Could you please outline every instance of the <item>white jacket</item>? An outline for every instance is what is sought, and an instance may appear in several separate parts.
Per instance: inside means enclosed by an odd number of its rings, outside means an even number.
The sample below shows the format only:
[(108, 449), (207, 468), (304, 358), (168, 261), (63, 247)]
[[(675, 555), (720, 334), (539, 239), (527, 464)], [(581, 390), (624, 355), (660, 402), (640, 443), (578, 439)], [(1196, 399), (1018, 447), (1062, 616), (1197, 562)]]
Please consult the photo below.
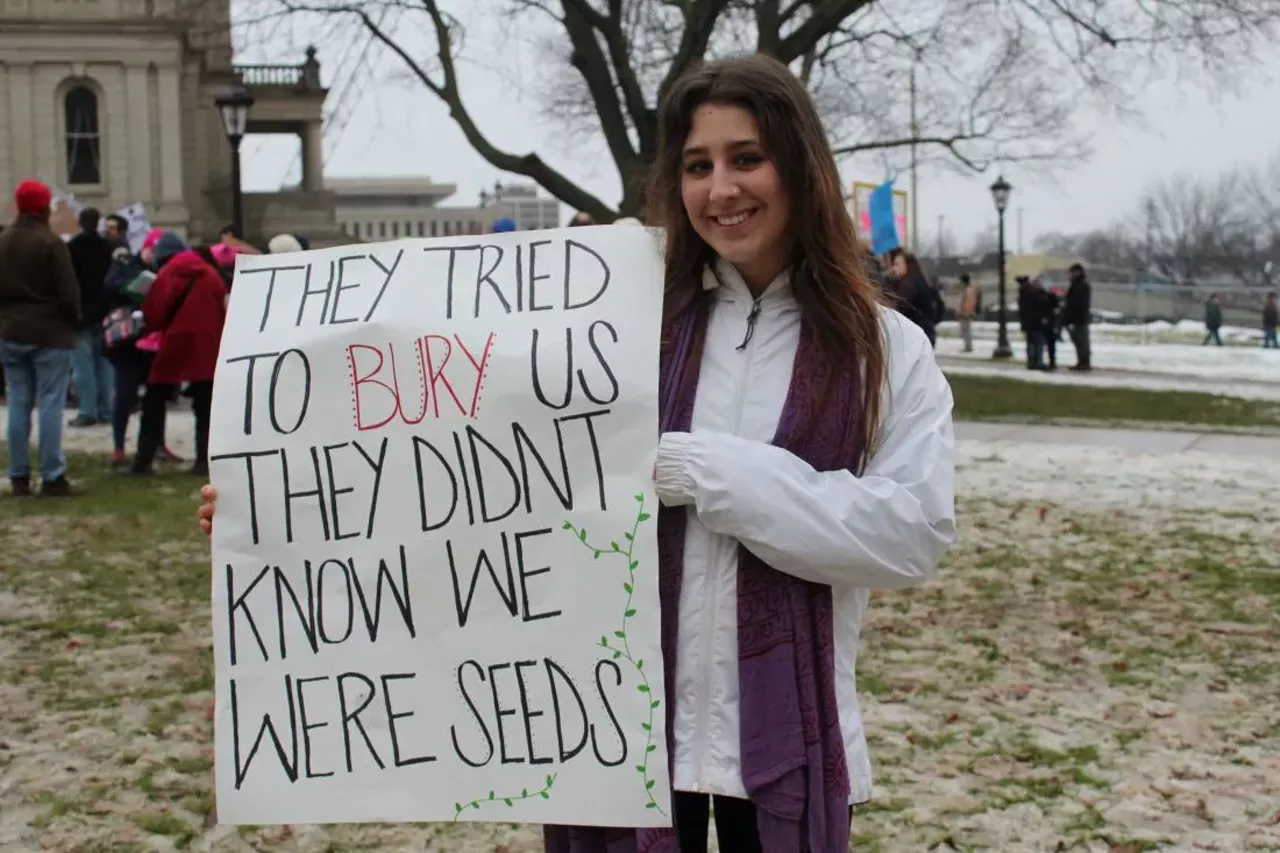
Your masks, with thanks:
[(871, 589), (898, 589), (931, 579), (942, 555), (954, 540), (954, 441), (951, 392), (924, 333), (894, 310), (881, 311), (887, 359), (880, 441), (862, 477), (843, 471), (821, 473), (786, 450), (771, 445), (790, 384), (800, 329), (800, 311), (784, 274), (762, 294), (754, 333), (741, 351), (754, 298), (732, 265), (718, 264), (722, 287), (708, 274), (706, 286), (715, 288), (690, 433), (663, 434), (657, 454), (656, 490), (664, 505), (689, 505), (677, 656), (673, 787), (677, 790), (746, 798), (739, 758), (737, 603), (737, 546), (740, 542), (774, 568), (833, 588), (837, 699), (851, 778), (852, 804), (871, 798), (871, 772), (854, 677), (859, 635)]

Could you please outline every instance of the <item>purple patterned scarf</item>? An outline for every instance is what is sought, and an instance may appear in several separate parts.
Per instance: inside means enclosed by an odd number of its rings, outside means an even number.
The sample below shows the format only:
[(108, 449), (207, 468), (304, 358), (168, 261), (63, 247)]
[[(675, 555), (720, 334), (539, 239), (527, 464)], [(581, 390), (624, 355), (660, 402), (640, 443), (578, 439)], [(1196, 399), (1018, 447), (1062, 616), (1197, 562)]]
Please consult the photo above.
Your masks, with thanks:
[[(804, 581), (773, 569), (742, 546), (738, 552), (738, 611), (741, 768), (746, 791), (757, 808), (759, 833), (764, 853), (846, 853), (850, 839), (849, 776), (835, 692), (832, 598), (830, 587)], [(807, 323), (803, 323), (791, 383), (774, 442), (822, 471), (856, 468), (860, 453), (861, 379), (855, 358), (834, 365), (824, 356)], [(660, 366), (661, 431), (690, 430), (708, 309), (705, 304), (687, 311), (673, 322)], [(661, 508), (659, 514), (659, 579), (669, 757), (673, 752), (675, 675), (687, 508)], [(545, 853), (679, 853), (674, 830), (546, 826)], [(831, 384), (822, 411), (814, 411), (831, 376)]]

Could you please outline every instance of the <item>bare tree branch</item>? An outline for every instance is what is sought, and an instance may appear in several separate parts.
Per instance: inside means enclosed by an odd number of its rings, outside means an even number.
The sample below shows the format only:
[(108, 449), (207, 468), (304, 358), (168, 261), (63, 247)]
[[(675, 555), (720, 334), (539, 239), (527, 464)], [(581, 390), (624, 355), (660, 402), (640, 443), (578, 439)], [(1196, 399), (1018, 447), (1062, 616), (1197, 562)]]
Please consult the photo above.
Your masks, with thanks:
[(399, 42), (377, 24), (362, 4), (328, 6), (318, 9), (296, 0), (279, 0), (294, 11), (307, 9), (329, 13), (344, 12), (355, 16), (364, 28), (396, 55), (425, 87), (449, 106), (450, 114), (474, 149), (497, 168), (531, 178), (560, 200), (580, 210), (584, 210), (604, 221), (612, 220), (612, 211), (602, 200), (584, 190), (568, 177), (548, 165), (536, 154), (516, 155), (497, 148), (478, 127), (466, 107), (460, 93), (450, 34), (451, 28), (435, 0), (421, 0), (422, 7), (429, 16), (435, 32), (437, 57), (442, 69), (443, 80), (436, 82), (422, 66)]

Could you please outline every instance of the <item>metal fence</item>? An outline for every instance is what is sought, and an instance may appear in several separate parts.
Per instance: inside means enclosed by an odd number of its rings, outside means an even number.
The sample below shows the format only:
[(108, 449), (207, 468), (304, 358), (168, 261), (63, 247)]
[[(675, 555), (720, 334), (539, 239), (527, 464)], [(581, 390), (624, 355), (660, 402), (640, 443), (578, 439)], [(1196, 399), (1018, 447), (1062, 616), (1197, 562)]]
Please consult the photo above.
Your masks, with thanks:
[(1190, 286), (1140, 285), (1129, 282), (1103, 281), (1093, 283), (1092, 308), (1100, 318), (1121, 322), (1144, 323), (1163, 321), (1174, 324), (1185, 320), (1203, 322), (1208, 299), (1216, 295), (1226, 325), (1260, 329), (1264, 303), (1268, 290), (1259, 287), (1195, 285)]
[[(1148, 342), (1159, 342), (1176, 334), (1176, 330), (1165, 327), (1183, 325), (1183, 334), (1190, 334), (1197, 328), (1203, 328), (1207, 300), (1215, 294), (1221, 307), (1225, 326), (1261, 331), (1263, 307), (1269, 288), (1234, 285), (1164, 285), (1112, 279), (1092, 280), (1091, 307), (1096, 321), (1135, 326), (1135, 338)], [(997, 318), (998, 300), (998, 285), (990, 281), (978, 281), (982, 294), (982, 319), (993, 321)], [(1017, 285), (1010, 280), (1006, 290), (1008, 318), (1011, 323), (1017, 323)], [(946, 286), (947, 315), (951, 318), (959, 299), (959, 289), (957, 283)], [(1065, 295), (1065, 283), (1049, 283), (1061, 295)], [(1144, 332), (1147, 327), (1151, 328), (1150, 335)]]

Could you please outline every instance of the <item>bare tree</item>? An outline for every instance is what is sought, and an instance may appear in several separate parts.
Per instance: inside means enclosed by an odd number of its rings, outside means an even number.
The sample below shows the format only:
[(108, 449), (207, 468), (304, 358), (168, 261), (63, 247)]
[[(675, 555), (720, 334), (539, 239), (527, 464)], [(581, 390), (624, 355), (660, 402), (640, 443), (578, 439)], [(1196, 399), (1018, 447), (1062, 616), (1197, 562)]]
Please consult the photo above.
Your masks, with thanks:
[[(531, 178), (560, 200), (603, 221), (639, 211), (643, 203), (640, 179), (655, 155), (657, 140), (656, 104), (682, 71), (705, 59), (753, 50), (771, 55), (790, 65), (816, 95), (840, 155), (883, 152), (914, 146), (927, 156), (963, 169), (981, 170), (994, 161), (1052, 162), (1081, 155), (1088, 149), (1073, 120), (1090, 97), (1122, 104), (1146, 69), (1199, 70), (1217, 79), (1267, 45), (1280, 13), (1276, 0), (951, 0), (485, 0), (239, 0), (242, 19), (261, 23), (281, 14), (303, 17), (348, 45), (363, 30), (429, 92), (443, 102), (472, 147), (496, 168)], [(573, 128), (603, 138), (622, 185), (617, 209), (587, 191), (538, 152), (517, 153), (482, 131), (462, 94), (461, 79), (466, 61), (485, 61), (463, 36), (485, 26), (502, 28), (512, 40), (539, 48), (542, 108)], [(504, 144), (519, 144), (515, 132)]]
[(1118, 269), (1132, 269), (1146, 265), (1140, 246), (1135, 240), (1130, 230), (1122, 225), (1074, 234), (1051, 232), (1039, 235), (1033, 240), (1033, 245), (1039, 252), (1063, 258), (1082, 258), (1094, 265)]
[(920, 236), (918, 248), (919, 253), (927, 257), (947, 257), (955, 255), (959, 251), (960, 243), (954, 231), (946, 226), (945, 223), (940, 223), (938, 230), (931, 233), (926, 233)]
[[(1253, 171), (1247, 178), (1244, 188), (1244, 199), (1249, 215), (1257, 230), (1256, 244), (1261, 256), (1258, 260), (1264, 267), (1267, 262), (1280, 267), (1280, 154), (1276, 154), (1265, 165)], [(1266, 277), (1268, 283), (1275, 279), (1279, 272)]]
[[(967, 246), (967, 254), (973, 258), (979, 258), (989, 255), (997, 254), (999, 249), (998, 226), (994, 222), (980, 229), (972, 234)], [(1007, 232), (1005, 250), (1007, 255), (1012, 254)]]
[(1178, 283), (1191, 284), (1216, 276), (1231, 276), (1245, 283), (1257, 283), (1263, 264), (1260, 257), (1257, 222), (1250, 214), (1246, 192), (1247, 180), (1239, 171), (1228, 171), (1213, 179), (1203, 180), (1180, 176), (1157, 183), (1144, 194), (1133, 226), (1140, 254), (1145, 255), (1149, 267), (1159, 271)]

